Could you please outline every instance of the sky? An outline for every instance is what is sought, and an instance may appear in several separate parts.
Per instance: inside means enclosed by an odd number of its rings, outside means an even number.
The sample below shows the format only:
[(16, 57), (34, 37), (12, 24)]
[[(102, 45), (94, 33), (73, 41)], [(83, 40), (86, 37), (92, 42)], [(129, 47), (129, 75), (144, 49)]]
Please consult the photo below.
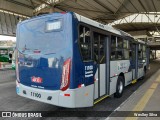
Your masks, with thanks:
[(16, 41), (16, 37), (8, 36), (0, 35), (0, 41), (4, 41), (9, 40)]

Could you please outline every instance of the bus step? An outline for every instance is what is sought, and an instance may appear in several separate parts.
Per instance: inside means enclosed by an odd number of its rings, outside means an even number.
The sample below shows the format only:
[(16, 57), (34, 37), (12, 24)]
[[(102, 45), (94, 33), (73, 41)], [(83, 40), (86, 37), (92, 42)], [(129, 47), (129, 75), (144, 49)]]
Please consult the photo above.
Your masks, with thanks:
[(105, 96), (98, 98), (100, 99), (95, 100), (94, 105), (98, 103), (104, 99), (108, 97), (109, 97), (109, 95), (105, 95)]
[(133, 79), (131, 83), (134, 84), (137, 82), (137, 79), (134, 79), (134, 81)]

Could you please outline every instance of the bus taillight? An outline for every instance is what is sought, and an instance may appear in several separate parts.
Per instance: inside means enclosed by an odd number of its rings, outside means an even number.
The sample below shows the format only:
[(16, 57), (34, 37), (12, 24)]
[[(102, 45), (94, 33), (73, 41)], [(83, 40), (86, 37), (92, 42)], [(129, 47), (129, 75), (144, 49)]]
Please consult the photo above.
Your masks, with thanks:
[(70, 58), (66, 60), (63, 65), (62, 76), (61, 85), (60, 89), (63, 91), (66, 91), (64, 90), (68, 89), (70, 82), (70, 69), (71, 63), (71, 59)]

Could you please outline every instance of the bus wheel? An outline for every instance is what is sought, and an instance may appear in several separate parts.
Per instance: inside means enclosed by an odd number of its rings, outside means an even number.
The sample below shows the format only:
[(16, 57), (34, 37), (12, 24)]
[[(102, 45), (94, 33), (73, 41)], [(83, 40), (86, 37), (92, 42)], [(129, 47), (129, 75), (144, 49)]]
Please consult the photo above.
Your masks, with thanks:
[(115, 92), (114, 97), (119, 98), (122, 96), (124, 88), (124, 79), (121, 75), (120, 77), (119, 75), (116, 87), (116, 94)]

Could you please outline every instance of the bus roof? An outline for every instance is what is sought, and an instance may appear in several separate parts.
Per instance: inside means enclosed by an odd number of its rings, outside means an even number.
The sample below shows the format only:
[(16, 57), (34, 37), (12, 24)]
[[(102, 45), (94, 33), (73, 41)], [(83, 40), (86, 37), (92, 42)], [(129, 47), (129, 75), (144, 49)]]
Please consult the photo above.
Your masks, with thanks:
[(76, 13), (75, 14), (78, 20), (82, 22), (93, 26), (104, 30), (109, 32), (114, 33), (118, 35), (132, 37), (133, 38), (131, 35), (121, 30), (113, 28), (113, 27), (109, 25), (105, 25), (95, 21), (86, 17), (80, 15)]
[(119, 31), (115, 29), (111, 26), (102, 24), (88, 18), (80, 15), (76, 13), (75, 14), (78, 20), (82, 22), (93, 26), (107, 31), (120, 35), (121, 35), (120, 31)]
[(148, 44), (146, 42), (139, 39), (136, 39), (138, 43), (144, 44)]
[[(114, 28), (110, 25), (107, 25), (106, 23), (106, 25), (93, 20), (83, 16), (76, 13), (71, 12), (67, 12), (67, 13), (74, 14), (78, 20), (79, 21), (95, 27), (115, 34), (126, 37), (129, 37), (133, 39), (135, 40), (133, 41), (138, 42), (144, 44), (145, 44), (147, 43), (143, 41), (138, 39), (134, 39), (135, 38), (134, 37), (127, 33), (119, 29)], [(27, 22), (34, 19), (39, 19), (40, 17), (42, 18), (47, 16), (51, 16), (53, 14), (58, 14), (58, 12), (54, 13), (46, 14), (30, 18), (30, 19), (20, 22), (19, 24), (21, 24), (25, 22)], [(12, 48), (11, 45), (10, 47)], [(1, 45), (0, 47), (1, 49)]]
[[(76, 13), (74, 13), (77, 18), (78, 20), (89, 25), (92, 25), (93, 26), (104, 30), (118, 35), (132, 37), (133, 38), (131, 35), (121, 30), (114, 28), (110, 25), (107, 25), (106, 23), (106, 25), (95, 21), (86, 17), (83, 16)], [(58, 12), (55, 13), (45, 14), (39, 16), (33, 17), (27, 20), (21, 22), (18, 24), (22, 24), (31, 20), (38, 19), (41, 17), (42, 18), (48, 16), (52, 16), (52, 14), (58, 14)], [(73, 12), (66, 12), (72, 14), (73, 14)], [(60, 12), (59, 14), (61, 14)]]
[(75, 14), (78, 20), (89, 25), (91, 25), (98, 28), (102, 29), (109, 32), (114, 33), (118, 35), (124, 36), (125, 37), (129, 37), (135, 40), (133, 41), (136, 42), (143, 44), (148, 44), (146, 42), (138, 39), (134, 39), (134, 37), (127, 33), (119, 29), (116, 29), (109, 25), (105, 25), (90, 19), (80, 15), (76, 13)]

